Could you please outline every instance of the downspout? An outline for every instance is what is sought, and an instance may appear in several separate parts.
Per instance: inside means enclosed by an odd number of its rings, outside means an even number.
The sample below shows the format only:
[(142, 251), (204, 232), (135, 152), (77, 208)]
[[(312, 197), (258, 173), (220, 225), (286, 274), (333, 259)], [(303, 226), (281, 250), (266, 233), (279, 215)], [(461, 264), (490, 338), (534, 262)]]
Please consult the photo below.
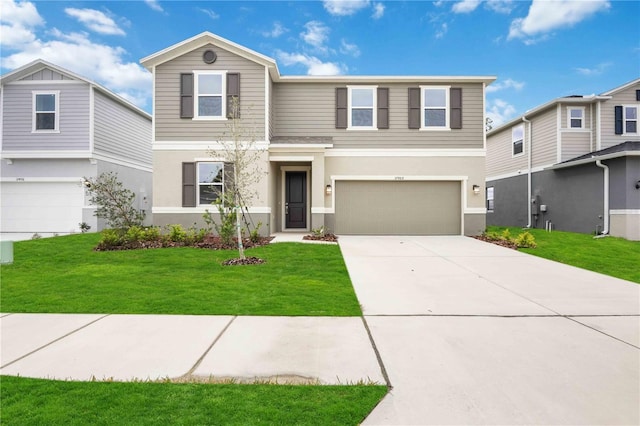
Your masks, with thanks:
[(531, 121), (527, 119), (523, 115), (522, 120), (528, 129), (527, 132), (528, 150), (528, 166), (527, 189), (527, 194), (528, 216), (528, 221), (526, 229), (530, 229), (532, 226), (532, 206), (531, 202), (532, 198), (532, 150), (531, 127)]
[(603, 193), (604, 209), (604, 213), (603, 217), (604, 223), (604, 227), (602, 233), (596, 237), (601, 237), (606, 236), (609, 232), (609, 167), (601, 163), (601, 160), (597, 159), (595, 163), (597, 167), (601, 167), (604, 171), (604, 189)]

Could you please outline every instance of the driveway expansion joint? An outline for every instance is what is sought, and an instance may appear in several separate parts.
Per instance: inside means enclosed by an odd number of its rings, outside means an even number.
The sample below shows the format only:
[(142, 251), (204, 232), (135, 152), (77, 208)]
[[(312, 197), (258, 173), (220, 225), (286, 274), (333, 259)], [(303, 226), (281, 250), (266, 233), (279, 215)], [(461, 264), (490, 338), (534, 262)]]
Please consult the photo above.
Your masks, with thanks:
[(0, 368), (5, 368), (33, 354), (73, 334), (81, 330), (86, 328), (95, 323), (113, 314), (106, 314), (94, 320), (87, 323), (82, 326), (67, 333), (62, 336), (55, 339), (15, 359), (11, 361), (6, 364), (0, 366)]
[(393, 389), (393, 386), (390, 381), (386, 368), (384, 364), (380, 353), (374, 340), (371, 332), (367, 323), (364, 314), (361, 318), (366, 331), (373, 349), (379, 365), (381, 370), (382, 375), (384, 379), (389, 390)]

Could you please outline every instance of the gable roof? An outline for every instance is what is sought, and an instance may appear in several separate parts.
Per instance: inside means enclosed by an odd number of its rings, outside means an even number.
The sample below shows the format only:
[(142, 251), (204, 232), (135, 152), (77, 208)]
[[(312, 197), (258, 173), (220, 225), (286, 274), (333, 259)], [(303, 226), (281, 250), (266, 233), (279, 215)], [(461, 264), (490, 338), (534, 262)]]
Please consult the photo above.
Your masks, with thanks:
[(624, 90), (633, 85), (640, 83), (640, 78), (638, 78), (620, 86), (616, 88), (610, 90), (602, 94), (604, 96), (610, 96), (615, 94), (623, 90)]
[[(151, 121), (151, 115), (127, 100), (99, 84), (82, 76), (64, 68), (41, 59), (37, 59), (0, 77), (0, 85), (5, 85), (21, 79), (44, 69), (50, 69), (71, 79), (83, 82), (94, 88), (108, 97), (127, 108), (128, 108), (147, 119)], [(52, 80), (53, 84), (57, 80)]]
[(160, 51), (141, 59), (140, 62), (147, 70), (152, 71), (155, 66), (162, 64), (191, 51), (208, 44), (212, 44), (247, 59), (262, 65), (268, 68), (274, 80), (279, 77), (279, 72), (275, 60), (252, 50), (207, 31), (205, 31), (195, 36), (166, 48)]

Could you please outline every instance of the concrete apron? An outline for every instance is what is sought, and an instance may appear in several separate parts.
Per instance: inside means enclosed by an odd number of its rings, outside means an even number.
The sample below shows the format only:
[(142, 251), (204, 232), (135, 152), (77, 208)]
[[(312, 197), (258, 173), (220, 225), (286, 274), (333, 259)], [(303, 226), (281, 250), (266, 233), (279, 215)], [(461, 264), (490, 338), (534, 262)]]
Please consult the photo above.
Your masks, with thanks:
[(51, 314), (4, 314), (0, 320), (2, 338), (0, 348), (1, 374), (68, 380), (153, 380), (166, 379), (217, 382), (248, 382), (341, 384), (385, 382), (362, 318), (193, 316), (163, 315), (73, 315)]
[(640, 285), (549, 261), (465, 237), (367, 237), (341, 236), (340, 244), (352, 281), (376, 346), (393, 388), (363, 423), (372, 425), (449, 424), (640, 424)]

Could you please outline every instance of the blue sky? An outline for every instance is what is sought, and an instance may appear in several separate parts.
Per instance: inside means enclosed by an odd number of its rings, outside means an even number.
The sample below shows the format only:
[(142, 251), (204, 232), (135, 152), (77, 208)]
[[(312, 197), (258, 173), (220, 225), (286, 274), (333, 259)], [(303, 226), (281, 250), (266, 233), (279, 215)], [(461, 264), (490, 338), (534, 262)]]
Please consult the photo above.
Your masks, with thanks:
[(509, 0), (417, 1), (336, 0), (332, 1), (249, 2), (233, 1), (30, 1), (0, 0), (0, 63), (2, 75), (39, 57), (98, 82), (146, 110), (151, 112), (151, 75), (138, 64), (140, 59), (204, 31), (209, 31), (275, 59), (282, 75), (331, 74), (375, 75), (495, 75), (499, 79), (487, 89), (487, 114), (498, 125), (556, 97), (574, 94), (601, 93), (640, 77), (640, 1), (578, 0), (555, 0), (513, 1)]

